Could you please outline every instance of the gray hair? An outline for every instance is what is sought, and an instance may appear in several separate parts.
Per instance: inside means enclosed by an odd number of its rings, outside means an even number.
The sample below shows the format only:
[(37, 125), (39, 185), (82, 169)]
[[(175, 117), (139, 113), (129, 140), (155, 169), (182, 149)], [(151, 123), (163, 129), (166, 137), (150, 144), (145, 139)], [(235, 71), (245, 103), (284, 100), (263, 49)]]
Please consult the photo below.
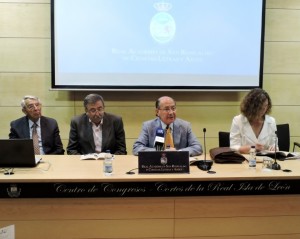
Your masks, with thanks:
[(104, 107), (104, 100), (102, 96), (98, 94), (90, 94), (86, 96), (83, 103), (85, 108), (86, 109), (87, 109), (87, 105), (90, 104), (94, 104), (99, 101), (101, 101)]
[(35, 96), (29, 95), (25, 95), (27, 96), (24, 96), (21, 102), (21, 106), (24, 110), (26, 107), (26, 102), (25, 102), (27, 99), (36, 100), (41, 104), (41, 102), (39, 98)]

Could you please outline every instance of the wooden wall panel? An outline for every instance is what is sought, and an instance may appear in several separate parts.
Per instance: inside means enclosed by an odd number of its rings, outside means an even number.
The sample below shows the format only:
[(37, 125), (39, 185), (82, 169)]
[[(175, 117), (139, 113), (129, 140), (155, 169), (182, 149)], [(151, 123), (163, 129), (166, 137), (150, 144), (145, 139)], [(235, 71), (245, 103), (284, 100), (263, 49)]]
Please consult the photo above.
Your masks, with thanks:
[(0, 204), (1, 220), (9, 221), (12, 220), (63, 220), (68, 220), (72, 219), (77, 220), (91, 219), (95, 220), (132, 219), (153, 219), (157, 218), (166, 219), (174, 218), (174, 200), (171, 198), (110, 198), (56, 198), (54, 199), (19, 199), (15, 200), (9, 199), (1, 199)]
[(136, 219), (134, 220), (60, 220), (50, 221), (46, 220), (34, 221), (0, 221), (0, 228), (6, 225), (14, 224), (16, 229), (16, 238), (21, 239), (46, 239), (61, 238), (65, 239), (84, 238), (117, 238), (121, 239), (122, 238), (135, 238), (139, 239), (146, 238), (172, 238), (173, 234), (173, 219)]
[(225, 218), (206, 218), (184, 219), (176, 219), (175, 221), (176, 229), (175, 233), (175, 237), (212, 237), (210, 236), (220, 237), (227, 236), (232, 238), (242, 236), (248, 236), (256, 239), (256, 235), (262, 235), (269, 236), (275, 234), (287, 234), (291, 235), (296, 234), (300, 235), (299, 221), (300, 223), (300, 216), (279, 216), (277, 217), (241, 217)]
[[(258, 196), (238, 196), (208, 197), (186, 198), (179, 198), (175, 200), (175, 218), (185, 219), (192, 218), (209, 218), (228, 217), (250, 217), (257, 216), (255, 217), (287, 216), (300, 216), (300, 201), (298, 195), (281, 195), (271, 196), (265, 195), (259, 196), (259, 200), (257, 200)], [(193, 207), (190, 205), (196, 205)]]
[[(173, 238), (174, 199), (168, 198), (116, 198), (78, 198), (80, 199), (72, 198), (68, 199), (64, 198), (56, 199), (17, 199), (19, 200), (3, 199), (0, 200), (0, 209), (1, 215), (0, 224), (0, 228), (9, 225), (14, 224), (16, 229), (16, 238), (110, 238)], [(22, 234), (17, 233), (22, 231)]]
[[(281, 234), (282, 235), (277, 235), (271, 234), (273, 235), (255, 235), (255, 238), (256, 239), (271, 239), (269, 238), (276, 239), (299, 239), (300, 235), (300, 234), (285, 235)], [(240, 235), (237, 237), (235, 238), (242, 239), (247, 239), (254, 238), (254, 237), (244, 236)], [(194, 238), (196, 237), (176, 237), (176, 239), (196, 239)], [(221, 239), (233, 239), (233, 237), (231, 236), (222, 236)], [(196, 238), (198, 239), (205, 239), (208, 237), (204, 236), (197, 236)], [(215, 236), (210, 236), (209, 239), (220, 239), (220, 237), (219, 236), (213, 237)]]

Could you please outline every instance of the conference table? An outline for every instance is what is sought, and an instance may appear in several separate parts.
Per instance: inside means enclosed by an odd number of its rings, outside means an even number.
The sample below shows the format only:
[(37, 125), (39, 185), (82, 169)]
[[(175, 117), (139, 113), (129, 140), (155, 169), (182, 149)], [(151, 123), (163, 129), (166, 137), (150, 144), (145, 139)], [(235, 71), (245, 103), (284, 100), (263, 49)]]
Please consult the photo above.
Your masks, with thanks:
[[(16, 238), (166, 238), (216, 238), (220, 239), (237, 238), (281, 238), (300, 238), (300, 159), (282, 161), (278, 161), (282, 169), (288, 169), (292, 172), (285, 172), (281, 170), (263, 170), (259, 162), (256, 169), (249, 169), (247, 161), (241, 164), (213, 164), (212, 169), (215, 173), (209, 173), (200, 169), (196, 166), (190, 166), (190, 173), (180, 173), (138, 174), (138, 157), (131, 155), (122, 156), (116, 155), (113, 162), (114, 168), (113, 174), (109, 176), (103, 175), (103, 160), (81, 160), (79, 155), (43, 155), (41, 163), (35, 167), (29, 168), (0, 169), (0, 228), (11, 225), (15, 226)], [(192, 159), (203, 160), (203, 155)], [(129, 170), (135, 174), (128, 174)]]

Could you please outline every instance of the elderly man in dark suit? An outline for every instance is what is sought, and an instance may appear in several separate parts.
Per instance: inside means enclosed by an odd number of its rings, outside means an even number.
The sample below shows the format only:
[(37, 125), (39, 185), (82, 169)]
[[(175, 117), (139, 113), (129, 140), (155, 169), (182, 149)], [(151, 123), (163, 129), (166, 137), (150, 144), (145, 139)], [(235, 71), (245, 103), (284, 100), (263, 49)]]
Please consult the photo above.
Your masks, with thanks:
[(25, 115), (25, 116), (11, 122), (10, 125), (9, 139), (28, 138), (32, 138), (32, 129), (35, 124), (37, 133), (37, 137), (39, 152), (35, 154), (64, 154), (64, 151), (62, 141), (61, 141), (59, 128), (56, 120), (48, 117), (42, 116), (41, 113), (42, 106), (40, 101), (38, 97), (34, 96), (25, 96), (21, 102), (22, 111)]
[(69, 142), (67, 148), (67, 154), (84, 154), (104, 152), (109, 149), (112, 154), (116, 154), (123, 155), (127, 154), (126, 150), (125, 135), (122, 118), (118, 116), (111, 114), (105, 112), (105, 107), (103, 97), (97, 94), (90, 94), (85, 97), (84, 102), (85, 113), (81, 115), (72, 118), (70, 127)]
[(191, 127), (189, 122), (183, 120), (176, 117), (176, 104), (173, 98), (167, 96), (163, 96), (158, 99), (155, 104), (156, 108), (155, 110), (157, 118), (144, 122), (140, 135), (136, 141), (133, 146), (133, 154), (137, 156), (139, 151), (156, 151), (154, 143), (157, 129), (162, 129), (166, 132), (165, 135), (165, 145), (167, 138), (167, 131), (169, 131), (172, 139), (171, 141), (171, 145), (168, 145), (168, 150), (174, 150), (189, 151), (190, 156), (194, 156), (202, 154), (202, 147), (196, 137), (192, 132)]

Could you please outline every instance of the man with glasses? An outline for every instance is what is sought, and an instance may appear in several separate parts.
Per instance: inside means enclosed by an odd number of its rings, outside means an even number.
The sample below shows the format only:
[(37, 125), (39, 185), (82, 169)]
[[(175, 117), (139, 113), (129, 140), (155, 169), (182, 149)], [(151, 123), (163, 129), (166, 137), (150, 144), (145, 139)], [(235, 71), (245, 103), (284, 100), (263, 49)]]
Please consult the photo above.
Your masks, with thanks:
[(97, 94), (90, 94), (85, 97), (84, 102), (85, 113), (81, 115), (72, 118), (70, 127), (69, 140), (67, 148), (67, 154), (86, 154), (104, 152), (109, 149), (112, 154), (116, 154), (123, 155), (127, 154), (126, 150), (125, 135), (122, 118), (118, 116), (111, 114), (105, 112), (105, 107), (103, 97)]
[(155, 110), (157, 118), (144, 122), (142, 128), (140, 135), (136, 141), (133, 146), (133, 154), (137, 156), (139, 151), (155, 151), (155, 140), (157, 129), (163, 129), (165, 133), (164, 135), (165, 139), (165, 144), (168, 150), (174, 150), (189, 151), (190, 156), (194, 156), (202, 154), (202, 147), (196, 137), (192, 132), (190, 123), (181, 119), (176, 118), (176, 112), (177, 110), (175, 100), (167, 96), (163, 96), (158, 99), (155, 104), (156, 109)]
[[(11, 122), (10, 125), (9, 139), (28, 138), (34, 138), (34, 135), (36, 135), (36, 146), (38, 153), (35, 151), (36, 154), (64, 154), (64, 151), (62, 141), (61, 141), (59, 128), (56, 120), (48, 117), (42, 116), (41, 112), (42, 106), (41, 102), (38, 97), (34, 96), (24, 96), (21, 102), (22, 112), (26, 115)], [(35, 129), (35, 134), (34, 132), (33, 128)]]

